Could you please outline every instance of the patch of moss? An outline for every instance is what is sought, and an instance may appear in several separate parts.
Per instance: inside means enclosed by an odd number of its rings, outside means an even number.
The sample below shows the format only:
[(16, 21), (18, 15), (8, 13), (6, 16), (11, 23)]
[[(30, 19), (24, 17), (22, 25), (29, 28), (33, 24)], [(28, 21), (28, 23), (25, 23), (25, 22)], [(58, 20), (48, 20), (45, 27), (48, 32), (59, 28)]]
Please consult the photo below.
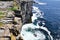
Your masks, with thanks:
[(4, 13), (2, 12), (0, 12), (0, 15), (4, 15)]
[(0, 16), (0, 19), (6, 17), (4, 16)]
[(0, 27), (4, 25), (4, 23), (0, 22)]
[(18, 10), (18, 7), (11, 7), (13, 8), (8, 8), (8, 10), (13, 10), (11, 11)]
[(6, 17), (4, 15), (6, 14), (2, 12), (0, 12), (0, 19)]

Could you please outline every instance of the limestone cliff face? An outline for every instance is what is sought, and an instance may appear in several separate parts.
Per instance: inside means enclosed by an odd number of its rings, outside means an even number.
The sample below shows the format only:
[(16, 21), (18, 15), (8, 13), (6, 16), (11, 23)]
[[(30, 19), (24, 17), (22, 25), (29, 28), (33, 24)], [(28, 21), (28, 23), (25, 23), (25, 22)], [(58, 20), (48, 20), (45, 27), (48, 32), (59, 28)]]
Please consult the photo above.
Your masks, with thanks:
[(20, 0), (21, 4), (21, 11), (23, 24), (28, 23), (32, 22), (31, 21), (32, 11), (32, 4), (34, 3), (30, 2), (33, 0)]

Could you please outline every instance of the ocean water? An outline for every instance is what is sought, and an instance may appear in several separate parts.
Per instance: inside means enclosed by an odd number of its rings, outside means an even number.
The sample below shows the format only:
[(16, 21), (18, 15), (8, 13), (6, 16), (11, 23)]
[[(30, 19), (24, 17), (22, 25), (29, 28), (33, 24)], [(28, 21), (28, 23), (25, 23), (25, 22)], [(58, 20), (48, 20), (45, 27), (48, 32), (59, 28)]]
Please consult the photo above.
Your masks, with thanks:
[[(53, 40), (53, 38), (51, 34), (51, 31), (46, 27), (50, 27), (51, 25), (50, 26), (49, 21), (45, 20), (44, 16), (44, 12), (41, 11), (38, 7), (34, 6), (32, 6), (33, 8), (32, 12), (33, 14), (32, 19), (32, 23), (25, 24), (22, 26), (21, 35), (23, 38), (23, 40)], [(38, 3), (40, 4), (44, 4), (45, 6), (45, 3)], [(42, 23), (42, 24), (41, 25), (41, 23)]]
[[(51, 35), (53, 36), (54, 40), (60, 40), (60, 0), (34, 0), (35, 2), (38, 3), (38, 4), (33, 4), (33, 6), (35, 6), (39, 8), (39, 10), (40, 10), (44, 12), (44, 19), (46, 20), (46, 26), (51, 33)], [(39, 4), (40, 3), (40, 4)]]
[(32, 12), (33, 14), (32, 19), (32, 23), (27, 24), (23, 25), (21, 32), (21, 36), (22, 36), (24, 40), (60, 40), (60, 0), (34, 0), (35, 2), (32, 7), (33, 7)]
[[(32, 22), (32, 23), (25, 24), (22, 26), (21, 35), (23, 39), (24, 40), (53, 40), (53, 38), (51, 34), (51, 32), (52, 31), (48, 30), (47, 26), (50, 25), (51, 26), (48, 21), (45, 20), (44, 16), (44, 12), (41, 11), (38, 7), (34, 6), (32, 6), (33, 8), (32, 13), (33, 11)], [(41, 4), (45, 4), (43, 3), (38, 3)], [(42, 13), (41, 14), (41, 12), (42, 12)], [(42, 24), (41, 25), (41, 23), (42, 23)], [(46, 24), (48, 25), (45, 25)]]

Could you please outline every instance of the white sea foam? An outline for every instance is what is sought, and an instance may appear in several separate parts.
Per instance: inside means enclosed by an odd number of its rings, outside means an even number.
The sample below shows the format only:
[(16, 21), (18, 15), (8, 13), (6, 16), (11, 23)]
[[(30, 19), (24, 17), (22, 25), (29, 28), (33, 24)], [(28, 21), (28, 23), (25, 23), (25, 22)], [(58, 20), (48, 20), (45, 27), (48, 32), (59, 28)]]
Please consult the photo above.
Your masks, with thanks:
[(47, 3), (38, 2), (38, 4), (43, 5), (47, 5)]
[(42, 5), (47, 5), (47, 3), (41, 2), (37, 1), (39, 0), (34, 0), (37, 4)]
[[(33, 12), (34, 12), (36, 13), (33, 13), (32, 20), (33, 23), (34, 21), (35, 20), (39, 17), (42, 18), (44, 18), (43, 15), (44, 17), (44, 13), (41, 14), (40, 12), (42, 11), (38, 9), (40, 8), (33, 6)], [(51, 33), (47, 28), (42, 26), (41, 28), (37, 23), (37, 27), (42, 29), (46, 31), (47, 31), (47, 32), (51, 38), (51, 40), (53, 40), (53, 37), (49, 34)], [(38, 15), (37, 16), (37, 14), (38, 14)], [(35, 18), (36, 19), (34, 19), (34, 18)]]
[[(40, 8), (33, 6), (32, 5), (33, 8), (32, 13), (33, 11), (32, 22), (34, 22), (34, 20), (38, 18), (38, 17), (43, 18), (44, 14), (41, 10), (38, 9)], [(42, 12), (42, 13), (41, 14), (41, 12)]]
[[(50, 36), (51, 40), (53, 40), (53, 38), (50, 34), (51, 32), (45, 27), (40, 26), (36, 26), (32, 23), (27, 24), (23, 25), (21, 33), (21, 37), (22, 36), (24, 40), (45, 40), (46, 38), (45, 33), (44, 35), (41, 31), (37, 30), (39, 31), (35, 31), (35, 33), (31, 33), (33, 32), (33, 30), (31, 31), (25, 31), (29, 29), (29, 28), (34, 29), (39, 28), (46, 31), (49, 36)], [(34, 35), (35, 34), (38, 36), (36, 38)], [(50, 40), (50, 39), (49, 38), (49, 40)]]
[[(21, 33), (21, 37), (22, 36), (24, 40), (45, 40), (46, 37), (45, 36), (42, 32), (38, 31), (35, 31), (35, 33), (32, 33), (34, 31), (31, 32), (25, 31), (30, 28), (32, 29), (39, 28), (32, 23), (29, 24), (27, 24), (23, 25)], [(38, 36), (36, 38), (34, 35), (35, 34)]]
[[(46, 27), (40, 26), (39, 26), (37, 22), (37, 26), (32, 23), (27, 24), (23, 25), (21, 33), (21, 37), (22, 36), (24, 40), (45, 40), (46, 38), (45, 34), (44, 34), (41, 32), (39, 30), (34, 33), (32, 33), (33, 30), (31, 32), (25, 31), (30, 28), (33, 29), (34, 29), (38, 28), (46, 31), (49, 36), (51, 39), (52, 40), (53, 40), (53, 38), (50, 33), (51, 33)], [(33, 23), (35, 19), (36, 20), (39, 16), (41, 19), (41, 15), (43, 17), (44, 14), (39, 13), (41, 12), (38, 7), (33, 6), (33, 12), (32, 21)], [(36, 38), (34, 35), (35, 33), (37, 36)]]

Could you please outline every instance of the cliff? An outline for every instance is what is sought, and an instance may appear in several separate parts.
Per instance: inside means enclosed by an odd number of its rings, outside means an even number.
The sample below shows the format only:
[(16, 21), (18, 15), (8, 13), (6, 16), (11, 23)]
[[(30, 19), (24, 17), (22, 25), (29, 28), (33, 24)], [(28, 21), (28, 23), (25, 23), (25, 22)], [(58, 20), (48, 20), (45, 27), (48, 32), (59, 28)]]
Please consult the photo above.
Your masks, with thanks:
[[(0, 25), (0, 31), (3, 31), (1, 32), (0, 33), (0, 40), (12, 40), (16, 40), (16, 36), (17, 38), (18, 34), (20, 34), (20, 33), (22, 26), (23, 25), (27, 23), (31, 23), (32, 9), (32, 7), (33, 3), (31, 1), (33, 0), (16, 0), (12, 1), (0, 1), (0, 12), (1, 16), (0, 17), (0, 21), (2, 25), (1, 27)], [(3, 15), (4, 17), (5, 18), (2, 17)], [(8, 31), (7, 32), (7, 30), (8, 30)], [(14, 30), (14, 31), (13, 32), (13, 30)], [(7, 38), (8, 38), (9, 39), (7, 39)]]

